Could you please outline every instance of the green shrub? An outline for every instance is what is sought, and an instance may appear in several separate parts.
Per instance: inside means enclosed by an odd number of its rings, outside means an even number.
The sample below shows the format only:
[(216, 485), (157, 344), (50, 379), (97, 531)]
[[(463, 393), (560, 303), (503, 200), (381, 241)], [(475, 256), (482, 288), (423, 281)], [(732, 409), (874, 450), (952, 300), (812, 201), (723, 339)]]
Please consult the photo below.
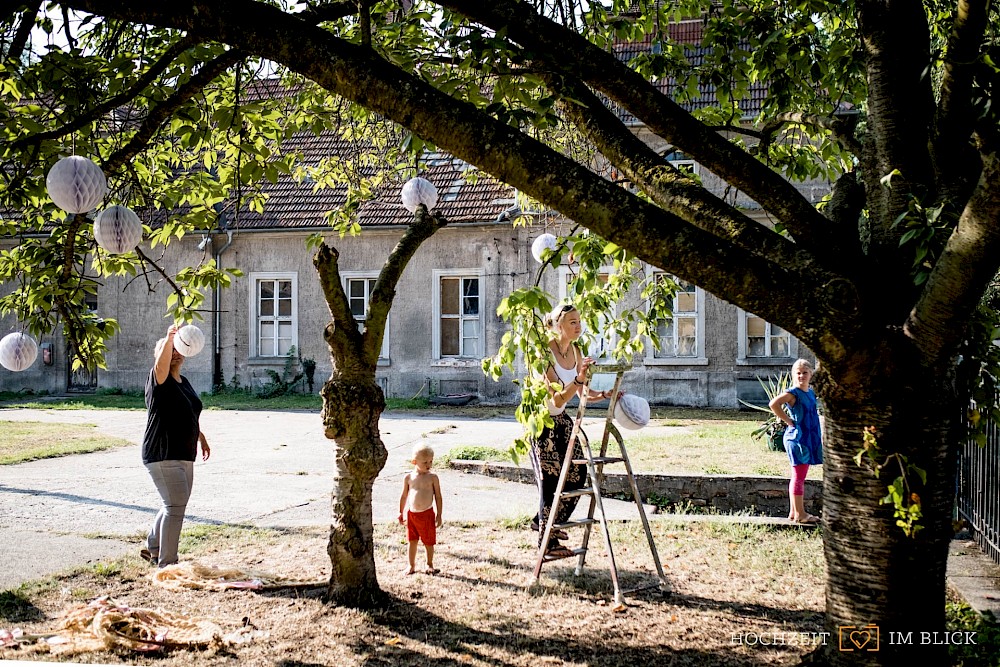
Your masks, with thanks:
[(459, 446), (450, 450), (446, 456), (446, 460), (471, 460), (494, 461), (511, 461), (510, 451), (484, 446)]

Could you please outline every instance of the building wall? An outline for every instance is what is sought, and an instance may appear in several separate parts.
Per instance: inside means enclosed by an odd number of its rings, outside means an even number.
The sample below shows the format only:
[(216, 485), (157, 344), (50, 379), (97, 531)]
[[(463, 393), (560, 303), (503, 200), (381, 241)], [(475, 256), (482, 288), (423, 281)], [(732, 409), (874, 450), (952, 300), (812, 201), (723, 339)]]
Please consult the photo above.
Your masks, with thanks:
[[(377, 377), (388, 397), (408, 397), (471, 392), (487, 403), (512, 404), (520, 394), (509, 372), (498, 383), (482, 374), (480, 359), (496, 350), (507, 327), (496, 314), (498, 304), (513, 288), (532, 284), (539, 266), (530, 253), (531, 242), (543, 231), (559, 234), (560, 226), (515, 228), (507, 223), (451, 225), (441, 230), (421, 246), (401, 276), (387, 329), (389, 356), (378, 365)], [(294, 343), (301, 356), (317, 361), (315, 392), (332, 373), (332, 364), (322, 333), (330, 318), (312, 261), (314, 252), (305, 248), (306, 232), (237, 232), (219, 259), (222, 267), (238, 267), (245, 273), (221, 293), (219, 322), (213, 317), (213, 296), (208, 293), (199, 325), (206, 334), (206, 350), (185, 362), (183, 372), (200, 392), (213, 387), (213, 357), (217, 346), (224, 383), (257, 386), (269, 381), (268, 369), (281, 374), (286, 358), (251, 355), (253, 280), (256, 274), (295, 276), (297, 337)], [(750, 364), (738, 358), (738, 308), (710, 295), (704, 295), (703, 361), (636, 359), (622, 386), (656, 404), (739, 408), (738, 396), (756, 403), (766, 402), (757, 379), (789, 368), (792, 357), (763, 360)], [(118, 319), (122, 332), (108, 343), (107, 368), (98, 371), (97, 386), (142, 389), (151, 366), (154, 343), (165, 334), (170, 321), (164, 317), (169, 287), (156, 273), (143, 277), (106, 278), (98, 296), (98, 314)], [(483, 331), (480, 353), (468, 359), (437, 359), (433, 358), (435, 270), (463, 270), (479, 276)], [(338, 250), (341, 272), (375, 277), (403, 233), (403, 229), (366, 229), (360, 237), (328, 238)], [(27, 387), (57, 393), (67, 389), (66, 352), (60, 336), (46, 336), (41, 341), (55, 344), (55, 363), (48, 367), (37, 361), (28, 371), (19, 374), (0, 369), (0, 389), (19, 390)], [(201, 236), (190, 236), (172, 244), (160, 261), (168, 272), (200, 262), (205, 255), (222, 251), (228, 237), (216, 234), (205, 251), (197, 249)], [(560, 276), (550, 269), (543, 277), (542, 287), (558, 297)]]

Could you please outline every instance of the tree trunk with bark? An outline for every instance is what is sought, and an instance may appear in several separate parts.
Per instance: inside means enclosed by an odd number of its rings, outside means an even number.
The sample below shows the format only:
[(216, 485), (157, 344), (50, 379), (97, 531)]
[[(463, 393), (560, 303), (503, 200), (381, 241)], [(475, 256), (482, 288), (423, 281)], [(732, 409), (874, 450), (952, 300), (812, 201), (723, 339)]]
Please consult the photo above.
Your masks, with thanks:
[(387, 451), (380, 437), (378, 426), (380, 416), (386, 406), (383, 393), (372, 377), (340, 378), (335, 375), (325, 383), (321, 393), (324, 405), (322, 413), (326, 436), (334, 440), (335, 473), (331, 504), (331, 525), (328, 549), (332, 570), (328, 594), (331, 601), (337, 604), (354, 607), (376, 607), (381, 599), (374, 560), (372, 506), (372, 485), (387, 461)]
[(321, 391), (323, 402), (322, 418), (326, 437), (334, 440), (335, 474), (331, 505), (331, 525), (328, 552), (333, 567), (327, 597), (336, 604), (361, 608), (378, 606), (383, 598), (375, 569), (372, 512), (372, 487), (387, 458), (387, 452), (378, 432), (379, 419), (385, 408), (385, 398), (376, 381), (375, 373), (388, 315), (395, 293), (395, 287), (407, 263), (422, 243), (446, 223), (445, 219), (432, 217), (422, 205), (415, 212), (414, 220), (383, 266), (369, 300), (364, 329), (360, 331), (343, 288), (339, 268), (339, 251), (323, 243), (313, 260), (332, 319), (323, 332), (333, 363), (333, 372)]
[[(955, 447), (961, 407), (951, 374), (921, 367), (897, 352), (910, 348), (899, 336), (893, 343), (882, 346), (882, 357), (856, 358), (849, 373), (820, 373), (817, 380), (825, 405), (823, 517), (825, 555), (828, 571), (826, 610), (827, 644), (819, 651), (826, 665), (898, 665), (919, 655), (925, 664), (947, 664), (946, 645), (921, 643), (921, 633), (944, 629), (945, 579), (948, 546), (953, 534), (951, 519), (954, 499)], [(906, 501), (919, 500), (923, 516), (918, 522), (922, 527), (912, 538), (905, 535), (894, 514), (894, 504), (882, 502), (894, 480), (904, 474), (910, 486)], [(863, 455), (860, 467), (855, 457), (865, 448), (863, 433), (871, 428), (880, 453), (873, 461)], [(927, 472), (925, 485), (916, 470), (912, 466)], [(876, 477), (873, 462), (884, 466)], [(905, 465), (890, 453), (906, 457)]]

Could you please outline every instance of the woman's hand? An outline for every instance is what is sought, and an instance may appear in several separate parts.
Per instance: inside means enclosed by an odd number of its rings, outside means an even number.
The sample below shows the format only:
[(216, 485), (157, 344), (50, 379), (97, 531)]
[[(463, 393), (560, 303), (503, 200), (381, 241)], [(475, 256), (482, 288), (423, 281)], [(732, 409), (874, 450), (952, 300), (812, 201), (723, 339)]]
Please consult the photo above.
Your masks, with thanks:
[(202, 455), (202, 460), (207, 461), (211, 454), (211, 450), (203, 433), (199, 433), (199, 442), (201, 447)]

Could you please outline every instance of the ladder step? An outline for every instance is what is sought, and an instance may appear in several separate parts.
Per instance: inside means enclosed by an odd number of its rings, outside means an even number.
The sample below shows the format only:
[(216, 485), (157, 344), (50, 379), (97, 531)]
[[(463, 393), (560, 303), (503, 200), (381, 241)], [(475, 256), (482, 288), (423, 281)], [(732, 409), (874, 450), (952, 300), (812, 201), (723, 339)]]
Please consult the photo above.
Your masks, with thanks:
[(598, 524), (600, 520), (593, 518), (581, 519), (573, 520), (562, 523), (557, 523), (553, 525), (553, 529), (560, 529), (581, 527), (591, 525)]
[[(596, 465), (600, 465), (612, 463), (624, 462), (624, 458), (620, 457), (610, 457), (607, 456), (603, 457), (593, 457), (592, 462)], [(587, 464), (589, 460), (585, 459), (574, 459), (573, 464)]]
[(565, 491), (559, 495), (561, 499), (579, 497), (593, 494), (592, 488), (582, 488), (577, 490), (569, 491)]
[(582, 547), (569, 549), (570, 555), (559, 555), (557, 556), (546, 553), (543, 557), (543, 562), (548, 562), (578, 556), (587, 552), (587, 549)]

